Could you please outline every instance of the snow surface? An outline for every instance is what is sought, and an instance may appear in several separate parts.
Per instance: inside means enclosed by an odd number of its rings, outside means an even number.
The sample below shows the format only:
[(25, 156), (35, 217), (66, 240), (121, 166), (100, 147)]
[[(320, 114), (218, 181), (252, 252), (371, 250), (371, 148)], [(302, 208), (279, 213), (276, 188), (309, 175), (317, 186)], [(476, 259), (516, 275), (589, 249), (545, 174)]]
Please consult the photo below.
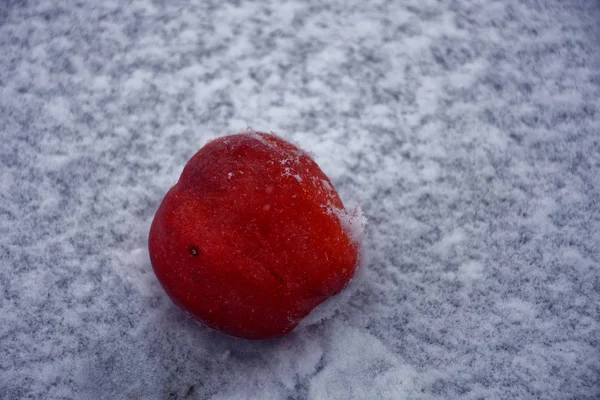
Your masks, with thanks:
[[(600, 6), (596, 0), (501, 1), (363, 0), (259, 1), (26, 1), (3, 0), (0, 11), (0, 398), (79, 399), (595, 399), (600, 397)], [(151, 272), (146, 245), (149, 226), (162, 197), (178, 177), (186, 161), (209, 139), (248, 128), (276, 132), (313, 153), (350, 208), (359, 205), (368, 219), (365, 263), (360, 277), (334, 306), (330, 304), (283, 339), (261, 342), (235, 339), (196, 325), (171, 303)]]

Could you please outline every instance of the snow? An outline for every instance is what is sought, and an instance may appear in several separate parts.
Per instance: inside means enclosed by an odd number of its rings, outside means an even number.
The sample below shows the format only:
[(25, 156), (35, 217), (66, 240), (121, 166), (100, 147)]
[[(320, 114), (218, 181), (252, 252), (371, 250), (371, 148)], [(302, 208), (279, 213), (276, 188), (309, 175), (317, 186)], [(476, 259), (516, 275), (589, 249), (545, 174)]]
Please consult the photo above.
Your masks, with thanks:
[[(600, 183), (599, 113), (600, 83), (600, 7), (596, 1), (503, 1), (441, 2), (432, 0), (268, 1), (87, 2), (42, 0), (33, 2), (2, 2), (0, 21), (0, 398), (79, 399), (467, 399), (496, 398), (591, 399), (600, 397)], [(255, 342), (232, 338), (197, 325), (171, 303), (151, 271), (146, 240), (154, 212), (190, 157), (208, 140), (251, 128), (281, 135), (314, 156), (354, 217), (364, 212), (368, 225), (353, 217), (348, 226), (365, 237), (361, 266), (347, 290), (316, 309), (294, 332), (278, 340)], [(291, 179), (306, 179), (289, 159)], [(233, 181), (238, 171), (222, 171)]]

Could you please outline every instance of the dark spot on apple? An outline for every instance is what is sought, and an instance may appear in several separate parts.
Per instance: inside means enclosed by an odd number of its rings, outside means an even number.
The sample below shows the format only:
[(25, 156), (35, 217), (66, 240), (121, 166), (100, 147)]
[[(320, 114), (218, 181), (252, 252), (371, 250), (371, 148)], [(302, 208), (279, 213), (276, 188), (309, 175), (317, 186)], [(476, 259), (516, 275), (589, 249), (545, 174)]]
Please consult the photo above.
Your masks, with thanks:
[(268, 268), (268, 270), (273, 277), (281, 284), (285, 284), (285, 281), (277, 272), (270, 268)]
[(197, 247), (192, 245), (191, 247), (190, 245), (190, 254), (193, 256), (197, 257), (199, 256), (199, 252)]

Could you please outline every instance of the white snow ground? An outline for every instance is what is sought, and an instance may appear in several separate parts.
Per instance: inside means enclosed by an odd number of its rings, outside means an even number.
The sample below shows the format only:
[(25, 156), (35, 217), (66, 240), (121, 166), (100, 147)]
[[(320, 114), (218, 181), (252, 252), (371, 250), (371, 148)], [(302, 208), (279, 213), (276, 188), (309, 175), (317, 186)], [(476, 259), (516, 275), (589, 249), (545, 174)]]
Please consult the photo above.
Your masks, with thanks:
[[(365, 0), (303, 1), (99, 1), (3, 0), (0, 9), (0, 399), (506, 399), (598, 399), (600, 394), (600, 5), (596, 0), (501, 1)], [(191, 155), (209, 139), (250, 127), (280, 134), (314, 153), (348, 205), (360, 204), (368, 218), (367, 263), (362, 281), (330, 318), (312, 320), (285, 338), (261, 343), (234, 339), (196, 325), (173, 306), (154, 278), (148, 261), (146, 239), (155, 210)]]

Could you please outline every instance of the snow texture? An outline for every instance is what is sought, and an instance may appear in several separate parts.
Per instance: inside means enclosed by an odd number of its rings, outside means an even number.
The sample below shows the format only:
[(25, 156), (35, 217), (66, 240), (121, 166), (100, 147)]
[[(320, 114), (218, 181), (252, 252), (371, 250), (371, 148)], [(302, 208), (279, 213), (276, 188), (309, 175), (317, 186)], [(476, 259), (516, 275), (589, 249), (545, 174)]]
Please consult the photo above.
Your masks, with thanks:
[[(600, 399), (600, 4), (597, 0), (497, 1), (372, 0), (180, 1), (2, 1), (0, 8), (0, 399), (513, 399)], [(151, 271), (146, 245), (149, 226), (162, 197), (177, 180), (186, 161), (209, 139), (249, 128), (275, 132), (313, 153), (351, 210), (359, 205), (368, 219), (365, 264), (345, 297), (282, 339), (260, 342), (235, 339), (197, 325), (171, 303)]]

